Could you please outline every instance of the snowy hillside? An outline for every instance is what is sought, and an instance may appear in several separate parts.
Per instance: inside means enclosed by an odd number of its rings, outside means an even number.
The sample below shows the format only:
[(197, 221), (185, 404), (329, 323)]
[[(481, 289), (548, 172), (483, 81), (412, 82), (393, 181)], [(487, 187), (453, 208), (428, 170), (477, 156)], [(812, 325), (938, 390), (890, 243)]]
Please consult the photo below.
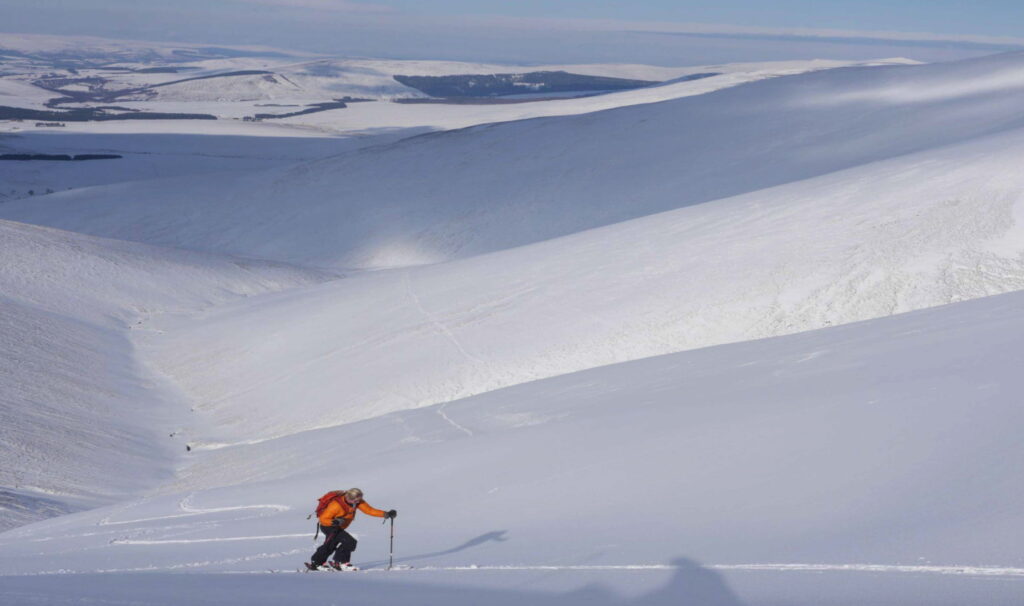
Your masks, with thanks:
[[(849, 69), (776, 79), (680, 100), (570, 117), (510, 123), (424, 137), (230, 181), (216, 175), (69, 192), (3, 205), (0, 216), (108, 236), (279, 260), (301, 265), (367, 268), (407, 266), (411, 269), (360, 274), (339, 282), (206, 312), (157, 319), (167, 336), (139, 341), (155, 366), (172, 377), (201, 413), (188, 438), (201, 447), (256, 441), (456, 399), (536, 379), (643, 357), (824, 327), (1019, 289), (1024, 283), (1024, 238), (1018, 228), (1024, 182), (1014, 167), (1024, 148), (1018, 105), (1024, 88), (1013, 76), (1022, 62), (1019, 54), (953, 64)], [(939, 131), (933, 125), (952, 112), (959, 118)], [(284, 400), (295, 413), (284, 418), (274, 413)], [(892, 101), (903, 89), (925, 97)]]
[[(545, 116), (574, 115), (695, 95), (761, 79), (844, 66), (901, 63), (902, 59), (868, 62), (814, 60), (684, 67), (607, 64), (526, 66), (430, 61), (318, 58), (263, 49), (192, 48), (113, 41), (0, 34), (0, 65), (0, 153), (113, 153), (123, 158), (102, 164), (0, 162), (0, 201), (102, 184), (250, 168), (261, 171), (279, 164), (325, 157), (426, 132)], [(442, 76), (533, 71), (567, 71), (587, 76), (667, 81), (662, 85), (579, 98), (515, 100), (511, 102), (400, 104), (390, 100), (426, 96), (395, 81), (397, 75)], [(96, 121), (97, 113), (135, 118)], [(708, 72), (720, 75), (689, 81), (677, 80)], [(376, 99), (338, 104), (337, 98)], [(189, 119), (185, 116), (214, 117), (218, 120)], [(255, 139), (274, 136), (276, 142)]]
[(0, 78), (0, 105), (6, 106), (42, 109), (47, 100), (53, 96), (50, 92), (27, 83), (7, 78)]
[(0, 220), (0, 333), (0, 385), (0, 441), (5, 455), (0, 477), (0, 525), (5, 527), (46, 516), (47, 511), (31, 511), (34, 502), (58, 509), (74, 509), (122, 498), (170, 477), (183, 441), (168, 438), (181, 426), (187, 410), (174, 388), (137, 358), (129, 334), (151, 316), (183, 308), (196, 309), (235, 298), (323, 280), (324, 275), (260, 262), (247, 262), (104, 240)]
[[(73, 189), (161, 178), (270, 169), (394, 141), (418, 131), (383, 130), (377, 134), (336, 136), (273, 124), (240, 124), (236, 122), (207, 122), (204, 126), (183, 126), (180, 121), (154, 120), (130, 125), (126, 123), (81, 123), (59, 128), (23, 130), (0, 135), (0, 154), (77, 154), (102, 153), (118, 155), (118, 159), (93, 162), (0, 162), (0, 204), (8, 199), (27, 198)], [(218, 179), (230, 178), (219, 174)]]
[[(787, 183), (896, 156), (941, 147), (1022, 125), (1018, 109), (1024, 87), (1017, 75), (1024, 67), (1024, 54), (1011, 54), (951, 64), (839, 69), (761, 81), (703, 95), (576, 116), (514, 122), (416, 138), (367, 153), (349, 154), (285, 170), (271, 171), (240, 181), (201, 179), (139, 186), (112, 196), (100, 189), (50, 197), (43, 203), (13, 203), (0, 208), (0, 216), (104, 236), (323, 266), (374, 268), (409, 265), (459, 258), (552, 238), (590, 228)], [(243, 208), (250, 221), (235, 221)], [(181, 221), (194, 214), (203, 221)], [(920, 96), (899, 97), (908, 90)]]
[[(0, 594), (14, 598), (41, 592), (66, 599), (103, 599), (114, 583), (120, 596), (154, 604), (223, 603), (226, 587), (237, 603), (276, 604), (283, 592), (312, 599), (345, 587), (347, 599), (370, 603), (510, 603), (526, 599), (544, 604), (845, 604), (844, 596), (877, 596), (877, 604), (1018, 604), (1024, 564), (1018, 553), (1021, 539), (1020, 484), (1012, 479), (1024, 458), (1016, 428), (1023, 419), (1013, 394), (1019, 392), (1024, 302), (1018, 293), (878, 321), (616, 365), (491, 393), (476, 398), (254, 445), (202, 454), (163, 495), (64, 518), (0, 535), (0, 567), (9, 574), (46, 575), (6, 578)], [(292, 571), (314, 548), (305, 513), (331, 482), (366, 486), (372, 504), (400, 509), (396, 525), (396, 564), (417, 566), (414, 571), (337, 578), (265, 573)], [(359, 561), (379, 572), (387, 558), (387, 532), (372, 520), (356, 519)], [(50, 545), (60, 542), (60, 558), (54, 561)]]
[[(684, 208), (536, 244), (454, 262), (351, 276), (343, 281), (272, 297), (255, 304), (227, 306), (197, 319), (163, 319), (171, 336), (154, 343), (154, 358), (213, 419), (217, 432), (208, 440), (246, 441), (358, 420), (396, 410), (447, 401), (530, 380), (648, 356), (835, 325), (1024, 288), (1024, 235), (1019, 226), (1024, 206), (1024, 176), (1012, 168), (1024, 150), (1024, 130), (964, 144), (903, 157), (734, 198)], [(381, 251), (410, 256), (422, 252), (397, 239), (378, 242)], [(297, 414), (284, 419), (268, 414), (285, 398)], [(264, 334), (244, 331), (255, 324), (288, 340), (269, 344)], [(241, 412), (268, 411), (253, 418)]]

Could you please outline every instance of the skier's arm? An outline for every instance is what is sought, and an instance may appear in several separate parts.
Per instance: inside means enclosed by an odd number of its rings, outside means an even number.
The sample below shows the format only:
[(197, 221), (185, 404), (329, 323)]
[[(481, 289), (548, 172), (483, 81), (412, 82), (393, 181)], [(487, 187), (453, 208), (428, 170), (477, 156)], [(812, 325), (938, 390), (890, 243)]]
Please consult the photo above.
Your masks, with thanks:
[(364, 501), (362, 501), (358, 506), (359, 510), (369, 515), (377, 517), (385, 517), (386, 512), (378, 509), (374, 508)]

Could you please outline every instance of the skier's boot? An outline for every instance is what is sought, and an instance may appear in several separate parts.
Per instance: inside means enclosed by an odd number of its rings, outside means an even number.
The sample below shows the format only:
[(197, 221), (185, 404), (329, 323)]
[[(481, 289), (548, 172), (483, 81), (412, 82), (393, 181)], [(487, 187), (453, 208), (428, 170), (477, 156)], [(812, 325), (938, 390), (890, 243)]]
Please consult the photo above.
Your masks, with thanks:
[(342, 563), (332, 562), (331, 565), (335, 570), (343, 572), (349, 572), (358, 571), (359, 569), (350, 563)]
[(327, 568), (323, 565), (316, 565), (309, 562), (303, 563), (308, 571), (313, 571), (326, 570)]

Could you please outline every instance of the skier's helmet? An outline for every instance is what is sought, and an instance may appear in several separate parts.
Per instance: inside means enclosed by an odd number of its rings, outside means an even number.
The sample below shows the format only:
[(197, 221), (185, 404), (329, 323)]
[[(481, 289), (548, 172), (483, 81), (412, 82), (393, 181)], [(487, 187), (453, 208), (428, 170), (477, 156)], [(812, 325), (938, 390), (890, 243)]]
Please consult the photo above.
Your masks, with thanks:
[(345, 492), (345, 499), (351, 503), (357, 503), (362, 501), (363, 497), (363, 492), (358, 488), (351, 488)]

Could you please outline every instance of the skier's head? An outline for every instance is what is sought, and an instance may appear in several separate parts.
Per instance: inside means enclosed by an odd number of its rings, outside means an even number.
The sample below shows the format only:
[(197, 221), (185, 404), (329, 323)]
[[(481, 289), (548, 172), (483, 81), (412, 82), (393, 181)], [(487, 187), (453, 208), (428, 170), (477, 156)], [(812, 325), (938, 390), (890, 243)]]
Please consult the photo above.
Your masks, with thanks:
[(358, 488), (351, 488), (345, 492), (345, 500), (350, 504), (354, 505), (362, 502), (363, 498), (363, 492)]

